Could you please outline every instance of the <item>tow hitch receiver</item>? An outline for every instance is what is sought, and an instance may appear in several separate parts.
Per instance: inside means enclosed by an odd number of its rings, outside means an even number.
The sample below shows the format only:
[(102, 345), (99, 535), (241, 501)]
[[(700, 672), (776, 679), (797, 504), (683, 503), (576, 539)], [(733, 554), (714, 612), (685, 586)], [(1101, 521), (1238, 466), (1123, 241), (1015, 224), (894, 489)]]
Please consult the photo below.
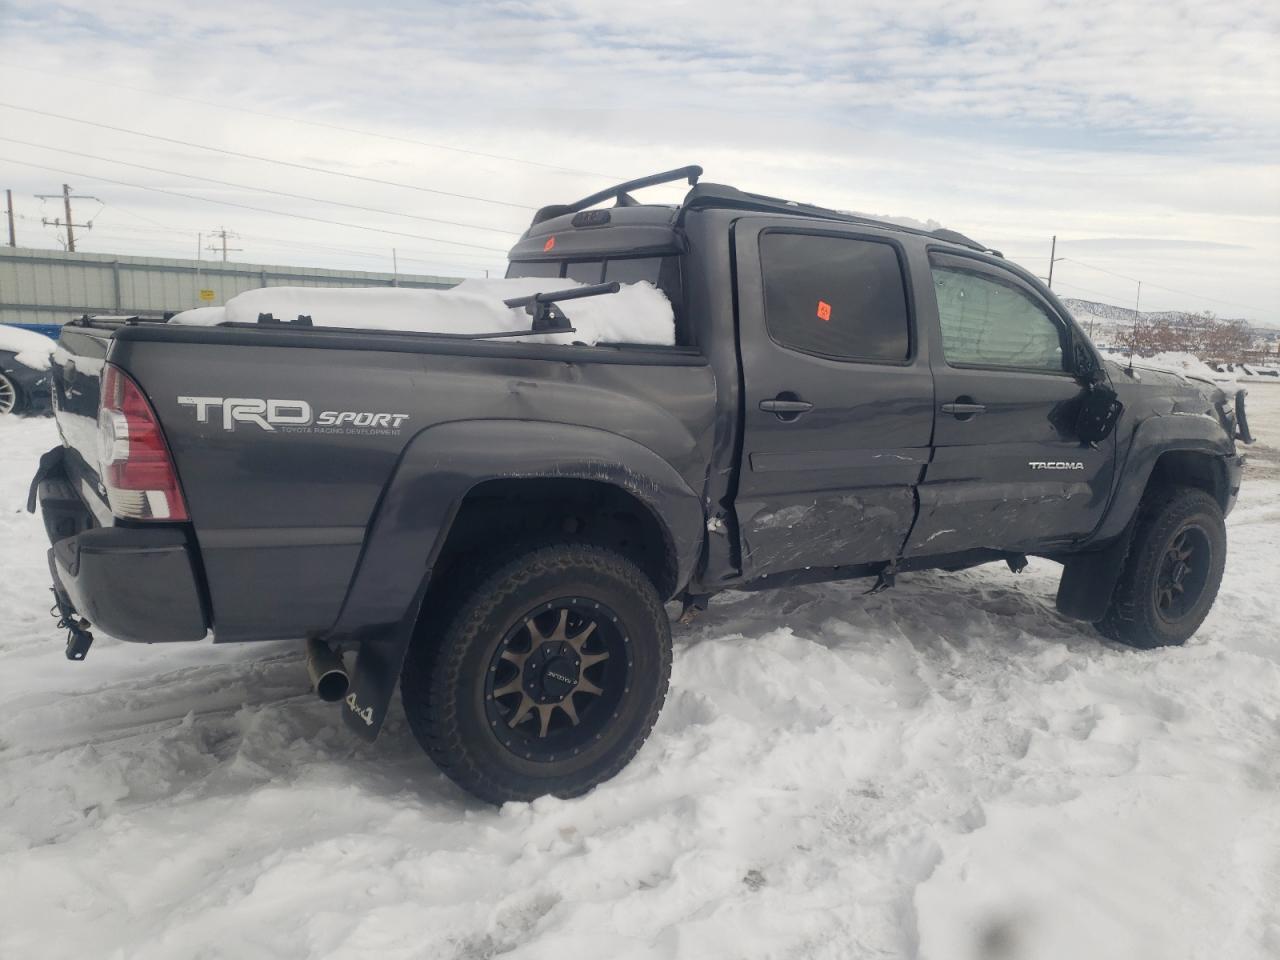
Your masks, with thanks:
[(74, 661), (84, 661), (93, 641), (93, 636), (88, 627), (88, 621), (78, 616), (61, 595), (55, 590), (55, 606), (51, 612), (57, 619), (57, 626), (68, 630), (65, 652), (66, 659)]
[[(58, 628), (68, 630), (65, 652), (66, 659), (74, 661), (84, 661), (93, 641), (93, 636), (89, 629), (89, 622), (78, 614), (66, 593), (58, 582), (56, 570), (54, 570), (54, 584), (51, 588), (54, 598), (54, 604), (49, 613), (56, 618)], [(50, 561), (52, 569), (53, 563), (51, 555)]]

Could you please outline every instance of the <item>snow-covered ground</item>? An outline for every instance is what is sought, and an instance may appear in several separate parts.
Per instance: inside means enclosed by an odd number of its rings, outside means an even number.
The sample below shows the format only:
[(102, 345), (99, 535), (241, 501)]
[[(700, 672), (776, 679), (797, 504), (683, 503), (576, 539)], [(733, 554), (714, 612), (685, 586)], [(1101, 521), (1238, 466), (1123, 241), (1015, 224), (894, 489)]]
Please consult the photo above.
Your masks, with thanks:
[(0, 421), (0, 958), (486, 958), (644, 957), (993, 958), (1276, 958), (1280, 948), (1280, 390), (1257, 390), (1249, 398), (1258, 444), (1230, 530), (1231, 553), (1222, 596), (1202, 631), (1185, 648), (1143, 653), (1109, 644), (1053, 612), (1057, 567), (1038, 560), (1020, 577), (997, 565), (957, 574), (915, 574), (890, 593), (865, 598), (865, 582), (721, 597), (693, 628), (679, 628), (671, 694), (654, 736), (622, 775), (582, 799), (488, 808), (462, 794), (424, 760), (397, 709), (375, 746), (360, 744), (340, 724), (338, 709), (311, 697), (297, 645), (136, 647), (99, 637), (85, 664), (65, 661), (48, 610), (42, 525), (20, 510), (36, 456), (57, 439), (51, 420)]

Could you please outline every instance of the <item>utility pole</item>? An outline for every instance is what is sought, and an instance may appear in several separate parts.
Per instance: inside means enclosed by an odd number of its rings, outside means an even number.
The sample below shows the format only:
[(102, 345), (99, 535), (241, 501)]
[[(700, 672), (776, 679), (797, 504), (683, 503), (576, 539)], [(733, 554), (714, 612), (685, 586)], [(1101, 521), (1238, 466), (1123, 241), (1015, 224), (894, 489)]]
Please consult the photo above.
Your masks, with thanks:
[[(222, 256), (222, 261), (225, 263), (228, 259), (227, 255), (229, 251), (234, 252), (242, 252), (242, 248), (228, 248), (227, 244), (228, 238), (238, 238), (238, 236), (232, 232), (227, 231), (225, 227), (219, 227), (219, 229), (213, 232), (213, 236), (221, 239), (221, 244), (220, 248)], [(219, 248), (214, 246), (208, 248), (210, 251), (217, 252)]]
[(393, 246), (392, 250), (393, 266), (393, 274), (392, 287), (398, 287), (398, 263), (397, 250)]
[(1052, 284), (1054, 268), (1054, 263), (1066, 258), (1056, 258), (1056, 234), (1052, 238), (1049, 268), (1047, 282), (1047, 286), (1052, 290)]
[(9, 247), (16, 247), (15, 220), (15, 216), (13, 206), (12, 193), (11, 189), (6, 189), (8, 230), (9, 242)]
[(66, 218), (65, 223), (58, 219), (50, 220), (42, 217), (42, 225), (53, 225), (57, 227), (65, 227), (67, 236), (67, 252), (75, 252), (75, 241), (73, 228), (80, 227), (87, 229), (92, 229), (92, 221), (82, 224), (73, 223), (71, 199), (79, 199), (92, 200), (101, 203), (100, 198), (84, 195), (72, 195), (70, 185), (62, 184), (62, 194), (40, 195), (34, 195), (39, 199), (62, 199), (64, 203), (65, 214)]

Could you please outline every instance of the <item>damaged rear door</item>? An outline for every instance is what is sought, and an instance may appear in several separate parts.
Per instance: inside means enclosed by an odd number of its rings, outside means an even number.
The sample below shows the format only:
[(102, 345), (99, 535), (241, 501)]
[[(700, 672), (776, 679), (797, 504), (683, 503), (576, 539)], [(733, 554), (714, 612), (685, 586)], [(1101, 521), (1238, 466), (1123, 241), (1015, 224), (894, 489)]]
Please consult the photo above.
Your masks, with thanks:
[(747, 579), (804, 568), (889, 561), (897, 556), (915, 518), (915, 490), (929, 457), (934, 411), (933, 381), (916, 327), (906, 252), (892, 234), (852, 227), (847, 230), (776, 225), (768, 217), (739, 219), (734, 231), (744, 407), (742, 460), (735, 506), (742, 547), (743, 574)]

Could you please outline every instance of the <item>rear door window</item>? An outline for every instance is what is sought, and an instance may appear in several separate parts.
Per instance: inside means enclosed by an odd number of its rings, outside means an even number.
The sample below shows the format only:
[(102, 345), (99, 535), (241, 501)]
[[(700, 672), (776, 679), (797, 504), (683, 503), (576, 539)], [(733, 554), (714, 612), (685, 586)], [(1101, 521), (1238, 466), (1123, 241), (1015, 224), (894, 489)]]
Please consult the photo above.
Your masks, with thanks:
[(782, 232), (765, 232), (760, 239), (767, 329), (772, 339), (785, 348), (834, 359), (903, 363), (910, 357), (911, 339), (904, 273), (896, 248), (888, 243), (853, 238)]

